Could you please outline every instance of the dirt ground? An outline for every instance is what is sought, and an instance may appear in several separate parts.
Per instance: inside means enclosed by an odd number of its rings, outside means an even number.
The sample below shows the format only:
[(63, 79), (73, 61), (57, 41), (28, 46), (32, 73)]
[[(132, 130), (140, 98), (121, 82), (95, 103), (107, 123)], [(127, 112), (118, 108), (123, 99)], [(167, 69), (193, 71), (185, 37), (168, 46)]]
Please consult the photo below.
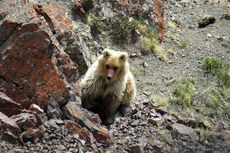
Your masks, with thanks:
[[(148, 124), (149, 120), (146, 118), (151, 118), (151, 115), (155, 115), (151, 107), (146, 104), (152, 94), (160, 95), (162, 97), (168, 97), (172, 96), (173, 86), (182, 78), (190, 78), (195, 80), (196, 94), (193, 98), (192, 103), (193, 103), (192, 110), (198, 114), (202, 109), (203, 104), (208, 95), (203, 91), (209, 88), (213, 88), (217, 83), (215, 79), (211, 76), (207, 76), (202, 68), (202, 61), (208, 57), (214, 57), (222, 59), (225, 61), (230, 61), (230, 21), (222, 17), (226, 14), (226, 10), (221, 7), (217, 1), (188, 1), (184, 0), (180, 1), (170, 1), (172, 0), (166, 2), (166, 34), (165, 32), (166, 37), (162, 44), (164, 48), (173, 51), (167, 62), (161, 61), (156, 57), (151, 55), (143, 56), (139, 56), (131, 59), (131, 63), (138, 71), (136, 75), (138, 94), (136, 103), (137, 107), (137, 112), (125, 119), (121, 119), (118, 123), (113, 126), (112, 131), (118, 133), (115, 138), (119, 137), (117, 144), (113, 146), (114, 152), (118, 147), (122, 150), (133, 145), (140, 150), (140, 146), (144, 146), (143, 149), (146, 152), (216, 152), (229, 152), (229, 143), (225, 140), (216, 140), (215, 142), (204, 140), (201, 135), (198, 139), (192, 139), (185, 136), (175, 136), (171, 130), (171, 123), (164, 123), (159, 126), (153, 126)], [(215, 125), (212, 132), (215, 131), (227, 131), (229, 136), (229, 123), (224, 128), (223, 124), (230, 121), (225, 118), (223, 120), (219, 119), (211, 119)], [(206, 15), (210, 15), (216, 19), (215, 23), (203, 28), (198, 28), (198, 21)], [(180, 112), (183, 112), (185, 108), (182, 108), (172, 105), (173, 110), (170, 116), (173, 114), (177, 117), (176, 122), (180, 122)], [(222, 139), (225, 134), (220, 132), (220, 139)], [(171, 134), (166, 134), (171, 132)]]

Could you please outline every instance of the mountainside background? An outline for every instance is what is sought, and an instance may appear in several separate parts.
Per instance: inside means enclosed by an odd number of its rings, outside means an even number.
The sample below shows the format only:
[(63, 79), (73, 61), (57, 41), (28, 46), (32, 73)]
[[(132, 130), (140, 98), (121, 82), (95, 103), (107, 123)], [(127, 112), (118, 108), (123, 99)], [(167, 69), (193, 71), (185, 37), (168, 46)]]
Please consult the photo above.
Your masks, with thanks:
[[(155, 0), (133, 0), (129, 1), (121, 0), (108, 1), (98, 0), (94, 1), (88, 0), (0, 0), (0, 7), (0, 139), (0, 152), (90, 152), (132, 152), (136, 153), (149, 152), (230, 152), (230, 4), (229, 0), (169, 0), (165, 1)], [(98, 115), (81, 108), (79, 81), (92, 63), (105, 47), (128, 52), (131, 72), (135, 75), (138, 93), (130, 113), (124, 117), (117, 115), (115, 123), (108, 127), (103, 126)]]

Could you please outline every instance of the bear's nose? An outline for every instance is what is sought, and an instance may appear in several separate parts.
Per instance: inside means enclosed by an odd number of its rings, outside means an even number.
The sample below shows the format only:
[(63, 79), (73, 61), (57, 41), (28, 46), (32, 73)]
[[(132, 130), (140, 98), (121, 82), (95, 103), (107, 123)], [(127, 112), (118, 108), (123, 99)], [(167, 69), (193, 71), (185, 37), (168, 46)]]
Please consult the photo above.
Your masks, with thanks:
[(107, 79), (110, 80), (113, 78), (109, 76), (108, 75)]

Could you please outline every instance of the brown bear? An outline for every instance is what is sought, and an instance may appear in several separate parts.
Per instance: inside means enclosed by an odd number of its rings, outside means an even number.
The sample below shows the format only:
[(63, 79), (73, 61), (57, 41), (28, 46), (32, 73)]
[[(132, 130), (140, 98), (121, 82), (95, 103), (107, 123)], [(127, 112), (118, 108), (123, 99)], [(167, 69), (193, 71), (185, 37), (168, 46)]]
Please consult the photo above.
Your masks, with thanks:
[(82, 106), (87, 109), (99, 114), (102, 120), (108, 123), (113, 122), (112, 117), (117, 110), (120, 105), (124, 108), (127, 108), (134, 99), (136, 95), (136, 87), (134, 77), (129, 68), (128, 55), (126, 52), (115, 51), (107, 48), (103, 50), (102, 55), (98, 57), (98, 58), (88, 70), (85, 75), (83, 79), (81, 80)]

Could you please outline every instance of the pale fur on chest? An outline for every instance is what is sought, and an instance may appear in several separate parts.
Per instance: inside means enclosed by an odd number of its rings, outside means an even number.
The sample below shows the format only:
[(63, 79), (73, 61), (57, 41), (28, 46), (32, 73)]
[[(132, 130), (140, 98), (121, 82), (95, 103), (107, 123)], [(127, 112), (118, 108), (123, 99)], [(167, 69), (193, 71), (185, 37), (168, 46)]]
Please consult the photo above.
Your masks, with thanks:
[(98, 63), (97, 62), (93, 64), (87, 72), (85, 78), (87, 78), (88, 79), (83, 79), (81, 83), (82, 85), (83, 90), (86, 90), (89, 96), (96, 98), (101, 97), (105, 97), (108, 95), (114, 95), (120, 103), (122, 100), (123, 92), (124, 92), (126, 88), (126, 84), (128, 79), (128, 74), (123, 77), (125, 78), (121, 78), (112, 83), (109, 83), (109, 82), (98, 75), (96, 69)]

